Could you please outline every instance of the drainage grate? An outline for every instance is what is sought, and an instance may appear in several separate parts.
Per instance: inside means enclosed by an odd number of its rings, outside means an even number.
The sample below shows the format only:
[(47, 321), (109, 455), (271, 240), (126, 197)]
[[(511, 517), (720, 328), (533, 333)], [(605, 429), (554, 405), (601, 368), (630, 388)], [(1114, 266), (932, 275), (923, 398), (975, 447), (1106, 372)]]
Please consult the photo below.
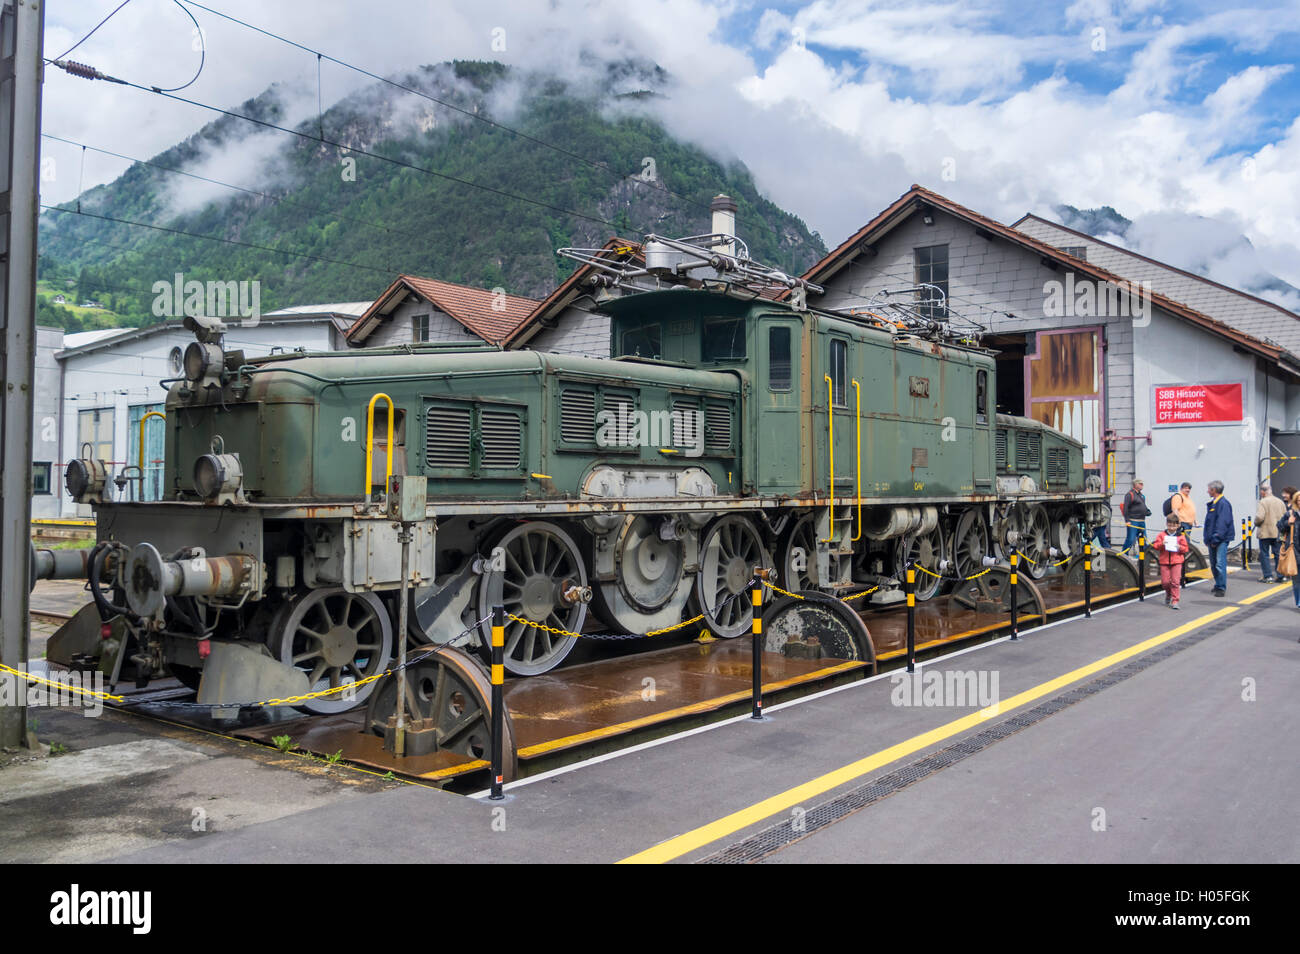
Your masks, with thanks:
[(791, 818), (760, 831), (701, 859), (696, 863), (715, 864), (755, 862), (942, 769), (950, 766), (1054, 714), (1127, 679), (1169, 657), (1199, 643), (1264, 608), (1264, 604), (1257, 604), (1144, 654), (1131, 662), (1024, 711), (998, 721), (974, 735), (952, 744), (921, 759), (808, 809), (797, 819)]

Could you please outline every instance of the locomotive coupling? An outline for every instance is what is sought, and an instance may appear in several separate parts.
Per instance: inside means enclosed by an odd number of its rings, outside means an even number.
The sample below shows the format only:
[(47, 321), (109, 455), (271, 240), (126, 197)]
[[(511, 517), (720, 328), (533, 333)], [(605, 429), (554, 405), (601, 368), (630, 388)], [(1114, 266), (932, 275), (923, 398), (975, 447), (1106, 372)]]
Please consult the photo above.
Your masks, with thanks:
[(144, 542), (134, 547), (122, 573), (121, 585), (125, 591), (128, 607), (141, 618), (161, 616), (167, 596), (235, 596), (253, 588), (259, 568), (257, 559), (244, 554), (207, 558), (201, 555), (182, 560), (165, 560), (153, 545)]

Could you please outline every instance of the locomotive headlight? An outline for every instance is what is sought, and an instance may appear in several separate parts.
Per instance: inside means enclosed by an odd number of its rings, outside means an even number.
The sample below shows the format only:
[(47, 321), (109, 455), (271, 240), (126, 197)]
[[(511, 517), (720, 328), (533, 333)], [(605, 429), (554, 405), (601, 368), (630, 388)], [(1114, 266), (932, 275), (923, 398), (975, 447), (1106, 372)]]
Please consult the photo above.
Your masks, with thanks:
[(223, 353), (219, 345), (195, 341), (187, 346), (183, 359), (183, 368), (185, 376), (190, 382), (198, 382), (208, 377), (219, 375), (224, 361)]
[(194, 487), (199, 496), (206, 500), (238, 494), (242, 481), (242, 470), (237, 454), (207, 454), (199, 457), (196, 461), (194, 471)]
[(103, 461), (88, 459), (72, 459), (65, 467), (65, 487), (72, 498), (79, 503), (87, 503), (100, 500), (107, 480), (107, 468)]

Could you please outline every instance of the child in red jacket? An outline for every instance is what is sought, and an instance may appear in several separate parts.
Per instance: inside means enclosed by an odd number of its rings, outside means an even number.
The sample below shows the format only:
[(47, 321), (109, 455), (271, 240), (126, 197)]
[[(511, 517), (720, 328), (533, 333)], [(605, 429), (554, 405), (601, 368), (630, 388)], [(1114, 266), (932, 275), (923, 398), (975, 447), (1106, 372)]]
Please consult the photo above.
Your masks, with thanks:
[(1167, 529), (1156, 536), (1152, 544), (1158, 560), (1161, 581), (1166, 593), (1165, 604), (1174, 609), (1179, 609), (1180, 586), (1184, 562), (1189, 549), (1187, 537), (1182, 533), (1180, 521), (1176, 514), (1171, 513), (1167, 519)]

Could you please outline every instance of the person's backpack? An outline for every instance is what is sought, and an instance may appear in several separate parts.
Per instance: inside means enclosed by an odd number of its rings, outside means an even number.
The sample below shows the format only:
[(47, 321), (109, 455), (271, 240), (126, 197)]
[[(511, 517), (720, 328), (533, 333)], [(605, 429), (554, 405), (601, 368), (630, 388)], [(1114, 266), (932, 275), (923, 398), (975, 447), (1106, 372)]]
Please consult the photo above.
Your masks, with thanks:
[(1172, 499), (1174, 495), (1172, 495), (1163, 502), (1163, 514), (1168, 517), (1173, 511)]

